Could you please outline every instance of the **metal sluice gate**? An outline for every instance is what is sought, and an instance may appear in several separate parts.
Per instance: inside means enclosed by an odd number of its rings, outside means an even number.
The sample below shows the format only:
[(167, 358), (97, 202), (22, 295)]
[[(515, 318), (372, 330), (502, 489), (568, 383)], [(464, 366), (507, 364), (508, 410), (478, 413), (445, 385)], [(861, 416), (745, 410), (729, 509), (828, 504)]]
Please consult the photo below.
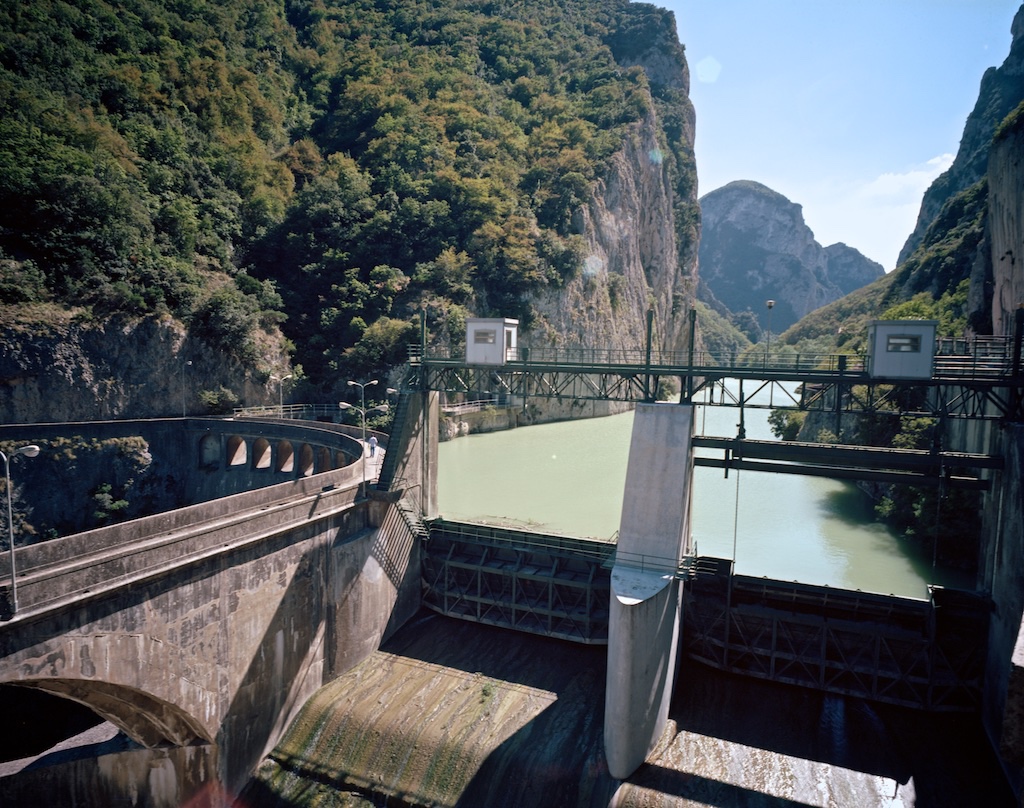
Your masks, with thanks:
[[(854, 697), (934, 711), (974, 711), (979, 707), (990, 602), (983, 595), (931, 586), (926, 600), (734, 575), (731, 560), (691, 555), (675, 566), (675, 577), (684, 580), (682, 653), (689, 659), (728, 672)], [(607, 644), (611, 571), (616, 555), (615, 543), (562, 537), (507, 528), (434, 520), (422, 546), (422, 583), (425, 606), (450, 617), (588, 644)]]

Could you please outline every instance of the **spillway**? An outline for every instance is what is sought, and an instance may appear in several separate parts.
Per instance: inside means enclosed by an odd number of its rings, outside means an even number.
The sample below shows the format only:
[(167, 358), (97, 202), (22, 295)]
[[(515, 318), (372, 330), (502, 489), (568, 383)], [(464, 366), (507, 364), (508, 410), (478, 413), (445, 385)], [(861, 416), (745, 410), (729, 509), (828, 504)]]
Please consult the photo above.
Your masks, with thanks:
[(602, 735), (607, 648), (542, 638), (423, 612), (359, 666), (318, 691), (264, 762), (241, 799), (246, 808), (317, 806), (465, 806), (469, 808), (538, 808), (553, 807), (680, 808), (687, 806), (799, 808), (806, 806), (937, 806), (975, 804), (998, 808), (1015, 804), (975, 720), (965, 715), (929, 714), (728, 675), (686, 661), (670, 711), (668, 725), (647, 761), (625, 783), (609, 776), (604, 759)]

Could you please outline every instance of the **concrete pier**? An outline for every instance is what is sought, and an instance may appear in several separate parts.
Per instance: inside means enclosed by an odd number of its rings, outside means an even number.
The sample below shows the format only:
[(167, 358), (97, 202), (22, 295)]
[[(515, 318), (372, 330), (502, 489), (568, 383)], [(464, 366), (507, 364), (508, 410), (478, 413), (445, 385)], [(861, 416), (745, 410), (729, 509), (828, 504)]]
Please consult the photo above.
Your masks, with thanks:
[(674, 682), (680, 629), (681, 583), (675, 579), (675, 571), (688, 548), (691, 492), (693, 406), (672, 404), (638, 404), (631, 439), (617, 553), (612, 572), (604, 732), (605, 754), (611, 776), (625, 780), (642, 764), (665, 730)]

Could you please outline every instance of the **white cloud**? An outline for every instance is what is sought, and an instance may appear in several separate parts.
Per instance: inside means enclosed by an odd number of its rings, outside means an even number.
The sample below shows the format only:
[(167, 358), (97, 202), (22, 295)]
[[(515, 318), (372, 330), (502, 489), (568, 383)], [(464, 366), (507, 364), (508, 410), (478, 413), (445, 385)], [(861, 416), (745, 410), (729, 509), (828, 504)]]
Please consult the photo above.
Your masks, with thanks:
[(890, 271), (895, 268), (899, 252), (915, 227), (923, 195), (934, 179), (951, 166), (953, 155), (944, 154), (900, 172), (887, 172), (868, 180), (817, 183), (804, 194), (790, 198), (802, 204), (805, 218), (820, 244), (827, 245), (840, 241), (855, 248)]
[(867, 183), (859, 190), (858, 195), (866, 200), (889, 200), (896, 203), (908, 201), (908, 197), (919, 201), (924, 192), (939, 175), (950, 167), (955, 156), (947, 153), (931, 159), (923, 165), (911, 168), (901, 173), (886, 172)]

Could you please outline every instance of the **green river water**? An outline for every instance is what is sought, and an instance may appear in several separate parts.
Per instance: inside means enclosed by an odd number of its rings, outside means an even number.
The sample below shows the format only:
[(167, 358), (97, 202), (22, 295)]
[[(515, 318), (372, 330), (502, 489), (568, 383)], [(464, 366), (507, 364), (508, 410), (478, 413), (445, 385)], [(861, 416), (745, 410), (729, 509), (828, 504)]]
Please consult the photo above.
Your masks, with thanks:
[[(735, 559), (737, 573), (912, 597), (925, 597), (927, 583), (972, 589), (973, 581), (959, 571), (933, 568), (930, 548), (905, 539), (875, 520), (870, 500), (852, 484), (832, 479), (756, 472), (731, 472), (727, 479), (719, 469), (695, 469), (692, 527), (698, 554)], [(513, 526), (565, 535), (613, 540), (619, 526), (633, 414), (547, 424), (460, 438), (439, 445), (439, 508), (444, 518)], [(735, 436), (739, 410), (701, 405), (696, 414), (696, 432), (721, 437)], [(746, 409), (745, 425), (748, 438), (772, 439), (765, 409)]]

